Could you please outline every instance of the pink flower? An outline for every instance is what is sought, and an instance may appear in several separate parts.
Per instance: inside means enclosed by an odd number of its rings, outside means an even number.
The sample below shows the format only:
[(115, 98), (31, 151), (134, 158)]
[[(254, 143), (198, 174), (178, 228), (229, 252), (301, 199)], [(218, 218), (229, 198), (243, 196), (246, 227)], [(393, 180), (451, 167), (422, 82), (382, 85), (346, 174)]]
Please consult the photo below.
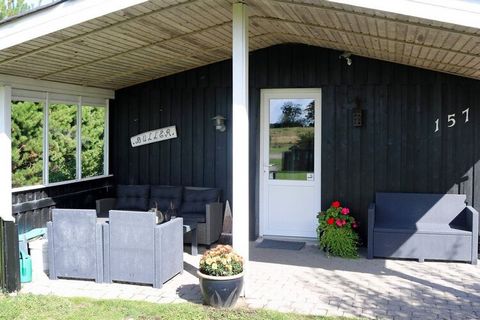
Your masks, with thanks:
[(355, 221), (352, 225), (353, 228), (357, 228), (358, 226), (356, 222)]
[(350, 212), (349, 208), (344, 208), (346, 207), (342, 208), (341, 213), (344, 215), (346, 215), (350, 213)]
[(342, 227), (343, 225), (343, 224), (341, 219), (336, 219), (336, 222), (337, 226)]
[(346, 220), (342, 220), (342, 225), (346, 225), (347, 221), (346, 223)]

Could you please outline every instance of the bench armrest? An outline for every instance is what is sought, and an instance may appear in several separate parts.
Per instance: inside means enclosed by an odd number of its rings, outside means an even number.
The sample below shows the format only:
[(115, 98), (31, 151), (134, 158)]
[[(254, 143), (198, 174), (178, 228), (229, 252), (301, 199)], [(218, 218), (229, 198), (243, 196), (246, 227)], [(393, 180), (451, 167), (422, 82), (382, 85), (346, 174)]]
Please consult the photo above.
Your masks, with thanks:
[(368, 211), (368, 240), (367, 244), (368, 250), (367, 256), (368, 260), (373, 258), (374, 234), (375, 212), (376, 208), (375, 203), (371, 203), (369, 206)]
[(108, 217), (108, 215), (109, 211), (114, 209), (116, 202), (116, 198), (106, 198), (102, 199), (96, 200), (96, 209), (97, 217)]
[(477, 264), (478, 254), (478, 246), (479, 218), (479, 214), (477, 210), (471, 206), (467, 206), (466, 208), (467, 220), (467, 225), (470, 229), (472, 232), (472, 259), (471, 263), (473, 264)]
[(223, 225), (223, 203), (219, 202), (212, 203), (206, 204), (206, 220), (207, 236), (211, 242), (217, 241), (221, 234)]

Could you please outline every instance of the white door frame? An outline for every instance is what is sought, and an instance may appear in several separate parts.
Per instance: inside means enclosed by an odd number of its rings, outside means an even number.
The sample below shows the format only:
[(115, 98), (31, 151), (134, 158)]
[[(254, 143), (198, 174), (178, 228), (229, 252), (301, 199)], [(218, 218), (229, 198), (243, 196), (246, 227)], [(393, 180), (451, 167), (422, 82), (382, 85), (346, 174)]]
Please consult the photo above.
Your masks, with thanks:
[[(322, 125), (321, 110), (322, 101), (321, 88), (287, 88), (285, 89), (261, 89), (260, 114), (260, 150), (259, 173), (260, 177), (259, 200), (259, 234), (261, 237), (265, 236), (268, 205), (266, 196), (268, 184), (266, 180), (268, 177), (268, 171), (265, 173), (265, 169), (268, 165), (266, 157), (268, 153), (268, 135), (265, 129), (269, 127), (269, 99), (315, 99), (315, 120), (314, 143), (314, 170), (315, 192), (318, 196), (318, 200), (315, 203), (315, 208), (318, 213), (321, 209), (321, 135)], [(296, 181), (291, 181), (291, 185), (297, 185)]]

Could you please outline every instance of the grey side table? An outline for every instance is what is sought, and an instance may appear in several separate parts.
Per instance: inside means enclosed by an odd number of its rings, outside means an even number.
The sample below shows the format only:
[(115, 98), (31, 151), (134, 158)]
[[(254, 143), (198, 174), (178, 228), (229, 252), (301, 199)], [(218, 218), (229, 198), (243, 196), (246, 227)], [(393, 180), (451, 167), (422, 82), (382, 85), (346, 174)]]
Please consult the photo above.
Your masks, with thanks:
[(185, 221), (184, 219), (183, 230), (184, 234), (190, 232), (191, 232), (191, 255), (195, 257), (198, 253), (198, 249), (197, 230), (197, 223), (193, 222)]

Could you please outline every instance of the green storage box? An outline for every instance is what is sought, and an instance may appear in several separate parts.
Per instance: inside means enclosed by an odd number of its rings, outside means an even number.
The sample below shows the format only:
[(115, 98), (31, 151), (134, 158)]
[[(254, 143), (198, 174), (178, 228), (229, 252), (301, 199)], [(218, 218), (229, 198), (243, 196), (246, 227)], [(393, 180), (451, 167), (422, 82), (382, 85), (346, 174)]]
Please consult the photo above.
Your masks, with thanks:
[(20, 250), (20, 279), (22, 283), (32, 282), (32, 263), (31, 258), (27, 253), (22, 250)]

